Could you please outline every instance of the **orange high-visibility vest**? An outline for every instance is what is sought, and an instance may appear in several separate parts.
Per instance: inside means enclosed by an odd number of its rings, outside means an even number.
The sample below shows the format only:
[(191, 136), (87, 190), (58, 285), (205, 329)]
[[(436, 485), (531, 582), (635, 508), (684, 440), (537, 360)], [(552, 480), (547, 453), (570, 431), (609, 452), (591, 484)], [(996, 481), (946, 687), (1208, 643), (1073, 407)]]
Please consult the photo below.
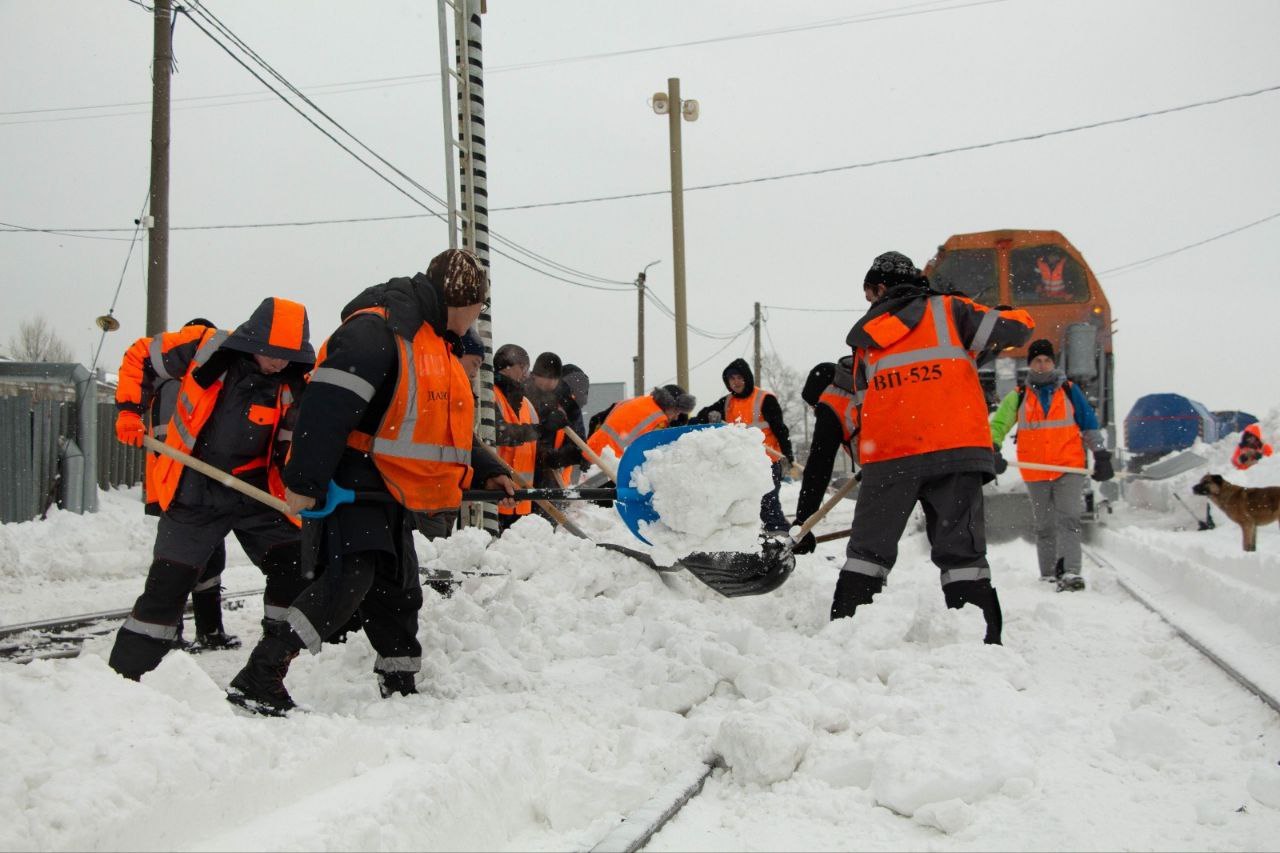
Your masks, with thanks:
[[(555, 471), (555, 476), (559, 480), (563, 487), (567, 488), (571, 485), (573, 466), (566, 466)], [(553, 446), (556, 450), (562, 447), (567, 438), (565, 430), (561, 429), (556, 432)]]
[(854, 393), (833, 384), (827, 386), (820, 396), (817, 405), (825, 405), (835, 414), (841, 425), (843, 442), (847, 450), (852, 444), (853, 439), (858, 429), (858, 413)]
[(748, 397), (740, 398), (730, 393), (725, 405), (724, 420), (728, 423), (740, 423), (760, 429), (764, 434), (764, 443), (776, 452), (781, 455), (780, 443), (762, 416), (763, 401), (773, 394), (756, 386)]
[[(200, 433), (214, 410), (223, 385), (222, 376), (206, 388), (195, 381), (194, 374), (222, 346), (230, 332), (199, 327), (200, 343), (186, 373), (181, 379), (173, 411), (163, 442), (189, 455), (193, 454)], [(277, 497), (284, 498), (284, 487), (273, 451), (277, 440), (288, 440), (289, 436), (281, 433), (280, 426), (284, 413), (294, 402), (287, 384), (281, 382), (273, 406), (252, 405), (247, 416), (257, 424), (272, 427), (272, 435), (262, 456), (234, 469), (230, 473), (237, 476), (262, 468), (267, 468), (269, 491)], [(167, 456), (158, 456), (152, 466), (155, 492), (147, 494), (165, 510), (169, 508), (178, 488), (185, 465)], [(290, 517), (294, 524), (301, 523)]]
[(668, 418), (650, 394), (625, 400), (616, 404), (599, 428), (589, 438), (587, 443), (598, 455), (606, 448), (611, 448), (619, 459), (631, 443), (642, 434), (668, 426)]
[[(349, 434), (346, 445), (369, 454), (393, 497), (411, 511), (433, 511), (458, 507), (472, 477), (471, 460), (474, 407), (471, 384), (460, 362), (452, 354), (449, 344), (425, 322), (410, 341), (393, 334), (400, 360), (395, 391), (374, 436), (356, 429)], [(389, 312), (381, 306), (359, 309), (343, 320), (370, 312), (386, 319)], [(313, 376), (321, 371), (327, 351), (327, 340), (321, 349)]]
[[(1073, 467), (1085, 467), (1086, 459), (1082, 436), (1074, 417), (1074, 409), (1065, 385), (1054, 390), (1047, 412), (1043, 407), (1038, 394), (1029, 388), (1025, 390), (1018, 412), (1017, 457), (1019, 461)], [(1029, 482), (1053, 480), (1062, 476), (1061, 472), (1036, 470), (1023, 468), (1019, 470), (1024, 480)]]
[[(537, 451), (537, 439), (514, 446), (500, 446), (496, 448), (498, 455), (516, 472), (532, 485), (534, 479)], [(496, 384), (493, 388), (494, 398), (500, 409), (503, 417), (508, 423), (531, 424), (538, 424), (538, 418), (528, 398), (523, 398), (519, 415), (514, 410), (503, 391)], [(512, 510), (499, 505), (498, 510), (501, 515), (525, 515), (532, 511), (532, 501), (519, 501)]]
[(883, 314), (867, 322), (862, 329), (885, 345), (857, 350), (868, 386), (861, 391), (859, 462), (863, 465), (933, 452), (966, 447), (991, 448), (986, 402), (978, 378), (976, 364), (960, 338), (951, 314), (951, 295), (930, 296), (921, 321), (909, 330), (894, 314)]
[[(119, 370), (116, 394), (116, 401), (122, 408), (131, 410), (142, 405), (145, 367), (149, 361), (155, 377), (146, 409), (141, 412), (148, 435), (162, 441), (167, 437), (169, 419), (173, 413), (181, 377), (170, 376), (164, 356), (177, 347), (187, 344), (197, 345), (206, 331), (206, 327), (185, 327), (178, 331), (137, 339), (125, 353)], [(155, 503), (159, 481), (156, 474), (156, 464), (161, 455), (147, 450), (144, 456), (144, 494), (148, 503)]]

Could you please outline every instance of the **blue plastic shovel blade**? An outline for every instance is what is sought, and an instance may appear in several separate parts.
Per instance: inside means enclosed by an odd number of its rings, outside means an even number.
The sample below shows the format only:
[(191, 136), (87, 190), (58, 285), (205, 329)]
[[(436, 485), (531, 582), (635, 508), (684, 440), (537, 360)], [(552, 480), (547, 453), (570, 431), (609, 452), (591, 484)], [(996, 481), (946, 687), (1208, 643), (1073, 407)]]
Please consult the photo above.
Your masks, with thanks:
[(652, 523), (661, 519), (652, 505), (652, 493), (642, 494), (631, 485), (632, 474), (636, 468), (644, 463), (647, 451), (673, 442), (692, 431), (726, 426), (723, 424), (697, 424), (686, 426), (654, 430), (638, 437), (627, 447), (619, 463), (615, 507), (621, 518), (634, 536), (647, 544), (653, 544), (640, 533), (639, 527), (640, 523)]

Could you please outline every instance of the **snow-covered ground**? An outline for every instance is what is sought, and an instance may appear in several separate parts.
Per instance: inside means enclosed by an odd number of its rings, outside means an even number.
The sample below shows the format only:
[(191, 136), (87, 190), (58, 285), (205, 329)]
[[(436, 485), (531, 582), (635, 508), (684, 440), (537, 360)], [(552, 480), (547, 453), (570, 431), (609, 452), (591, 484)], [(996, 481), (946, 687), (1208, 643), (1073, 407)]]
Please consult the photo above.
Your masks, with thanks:
[[(1086, 592), (1056, 594), (1036, 579), (1034, 547), (1023, 540), (993, 546), (990, 556), (1005, 612), (1004, 647), (983, 646), (980, 613), (946, 611), (921, 533), (909, 533), (886, 592), (853, 619), (831, 624), (826, 617), (844, 542), (824, 543), (777, 592), (758, 598), (722, 599), (687, 574), (664, 575), (528, 518), (487, 548), (484, 534), (469, 530), (437, 545), (418, 542), (426, 566), (508, 573), (506, 577), (472, 577), (448, 600), (429, 591), (420, 619), (425, 661), (417, 696), (382, 701), (371, 674), (373, 655), (363, 635), (294, 662), (287, 685), (307, 711), (282, 720), (241, 716), (221, 693), (248, 650), (169, 657), (139, 684), (124, 681), (105, 666), (111, 638), (92, 641), (79, 658), (0, 666), (0, 849), (415, 849), (562, 850), (591, 848), (676, 779), (695, 778), (702, 761), (719, 763), (702, 791), (648, 844), (648, 850), (1271, 850), (1280, 838), (1280, 716), (1232, 680), (1124, 589), (1131, 587), (1264, 688), (1280, 694), (1280, 526), (1260, 530), (1257, 553), (1243, 554), (1238, 529), (1216, 511), (1217, 529), (1198, 533), (1188, 511), (1159, 503), (1177, 493), (1199, 513), (1204, 503), (1188, 491), (1202, 470), (1131, 488), (1091, 546), (1107, 563), (1085, 566)], [(104, 492), (97, 516), (52, 512), (47, 521), (0, 526), (0, 625), (129, 606), (142, 587), (154, 529), (131, 491)], [(1232, 438), (1201, 451), (1212, 469), (1243, 485), (1280, 485), (1280, 456), (1243, 473), (1229, 469)], [(613, 513), (587, 503), (574, 509), (581, 523), (601, 539), (629, 541)], [(261, 577), (229, 539), (226, 585), (232, 591), (261, 587)], [(253, 642), (261, 609), (253, 602), (226, 613), (227, 628)], [(854, 505), (846, 501), (818, 530), (846, 527)], [(1268, 436), (1280, 434), (1280, 411), (1262, 422)], [(786, 485), (783, 508), (794, 509), (797, 484)]]

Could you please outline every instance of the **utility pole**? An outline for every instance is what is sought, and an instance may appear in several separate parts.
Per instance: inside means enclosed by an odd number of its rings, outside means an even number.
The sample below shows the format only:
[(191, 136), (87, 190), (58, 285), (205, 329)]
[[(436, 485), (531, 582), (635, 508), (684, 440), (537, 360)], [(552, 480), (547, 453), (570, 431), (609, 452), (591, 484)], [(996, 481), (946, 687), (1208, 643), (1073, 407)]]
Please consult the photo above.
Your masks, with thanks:
[(679, 78), (668, 78), (668, 91), (655, 93), (651, 103), (656, 114), (669, 116), (669, 123), (673, 248), (677, 383), (687, 391), (689, 387), (687, 335), (688, 331), (686, 308), (682, 156), (680, 120), (696, 121), (699, 114), (699, 103), (695, 100), (681, 101)]
[(149, 247), (149, 260), (147, 282), (146, 335), (153, 336), (167, 330), (167, 303), (169, 207), (170, 93), (172, 58), (172, 19), (171, 0), (155, 0), (153, 22), (153, 100), (152, 104)]
[(761, 306), (760, 302), (754, 302), (754, 317), (753, 321), (754, 333), (754, 374), (757, 385), (763, 383), (762, 371), (761, 348), (761, 337), (762, 329)]
[(660, 262), (658, 259), (646, 265), (638, 275), (636, 280), (638, 295), (638, 313), (637, 354), (634, 360), (634, 374), (635, 396), (643, 396), (646, 392), (644, 376), (645, 371), (644, 354), (644, 314), (645, 286), (647, 271), (650, 267)]

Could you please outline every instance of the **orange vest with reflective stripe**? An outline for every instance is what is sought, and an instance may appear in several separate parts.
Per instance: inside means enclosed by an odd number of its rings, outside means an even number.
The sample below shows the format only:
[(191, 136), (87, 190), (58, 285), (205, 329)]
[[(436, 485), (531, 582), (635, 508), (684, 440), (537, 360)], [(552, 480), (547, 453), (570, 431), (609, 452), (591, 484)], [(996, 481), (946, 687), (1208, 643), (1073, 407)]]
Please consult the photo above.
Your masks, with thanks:
[(863, 465), (950, 449), (973, 447), (990, 449), (991, 439), (986, 402), (978, 378), (976, 364), (962, 342), (951, 315), (949, 295), (929, 297), (921, 321), (909, 330), (895, 315), (885, 313), (869, 321), (862, 327), (876, 340), (889, 341), (886, 346), (857, 350), (868, 386), (861, 392), (859, 462)]
[(644, 433), (668, 426), (668, 419), (652, 396), (646, 395), (619, 402), (612, 410), (604, 422), (589, 438), (587, 443), (598, 455), (606, 448), (611, 448), (617, 457), (621, 458), (627, 446)]
[[(207, 362), (229, 335), (227, 331), (201, 328), (199, 347), (179, 385), (177, 397), (163, 442), (189, 455), (193, 454), (198, 436), (215, 409), (223, 384), (222, 376), (207, 387), (201, 386), (194, 378), (195, 371)], [(272, 426), (272, 435), (262, 456), (229, 472), (237, 476), (261, 468), (267, 468), (269, 492), (283, 500), (284, 487), (278, 466), (273, 462), (275, 442), (280, 435), (279, 426), (284, 412), (294, 401), (286, 383), (280, 383), (274, 406), (252, 406), (247, 416), (259, 424)], [(178, 488), (185, 465), (167, 456), (158, 456), (152, 466), (147, 485), (155, 489), (147, 496), (157, 501), (164, 511), (169, 508)], [(295, 524), (300, 524), (300, 520), (287, 516)]]
[[(411, 511), (432, 511), (459, 507), (463, 489), (470, 485), (474, 405), (471, 383), (446, 341), (424, 322), (411, 342), (393, 334), (400, 362), (394, 394), (374, 436), (354, 429), (349, 435), (346, 445), (369, 454), (393, 497)], [(344, 321), (365, 313), (388, 317), (384, 307), (372, 307), (353, 312)], [(321, 351), (315, 368), (320, 368), (327, 353), (327, 340)]]
[[(514, 446), (496, 446), (497, 454), (516, 472), (532, 485), (534, 479), (537, 451), (537, 439)], [(496, 384), (493, 388), (494, 399), (501, 411), (503, 417), (508, 423), (535, 424), (538, 420), (531, 404), (527, 397), (523, 398), (519, 415), (512, 408), (504, 392)], [(519, 501), (512, 510), (499, 505), (498, 510), (501, 515), (523, 515), (532, 512), (532, 501)]]
[(724, 421), (728, 423), (740, 423), (760, 429), (764, 434), (764, 444), (781, 455), (781, 445), (762, 416), (763, 402), (767, 396), (774, 396), (769, 392), (757, 387), (746, 397), (740, 398), (730, 393), (725, 405)]
[(858, 429), (858, 413), (854, 393), (833, 384), (828, 386), (819, 397), (818, 405), (825, 405), (835, 414), (841, 425), (842, 431), (842, 439), (847, 450), (852, 444), (853, 439)]
[[(573, 466), (568, 466), (554, 470), (557, 478), (561, 483), (563, 487), (567, 488), (571, 485)], [(564, 428), (556, 432), (553, 447), (557, 449), (561, 448), (566, 440), (566, 434)]]
[[(1080, 430), (1074, 419), (1074, 408), (1064, 385), (1054, 389), (1048, 412), (1043, 409), (1039, 395), (1029, 388), (1025, 390), (1018, 412), (1017, 442), (1016, 442), (1018, 461), (1083, 468), (1086, 462), (1085, 450)], [(1024, 481), (1042, 481), (1058, 479), (1063, 473), (1020, 468)]]

